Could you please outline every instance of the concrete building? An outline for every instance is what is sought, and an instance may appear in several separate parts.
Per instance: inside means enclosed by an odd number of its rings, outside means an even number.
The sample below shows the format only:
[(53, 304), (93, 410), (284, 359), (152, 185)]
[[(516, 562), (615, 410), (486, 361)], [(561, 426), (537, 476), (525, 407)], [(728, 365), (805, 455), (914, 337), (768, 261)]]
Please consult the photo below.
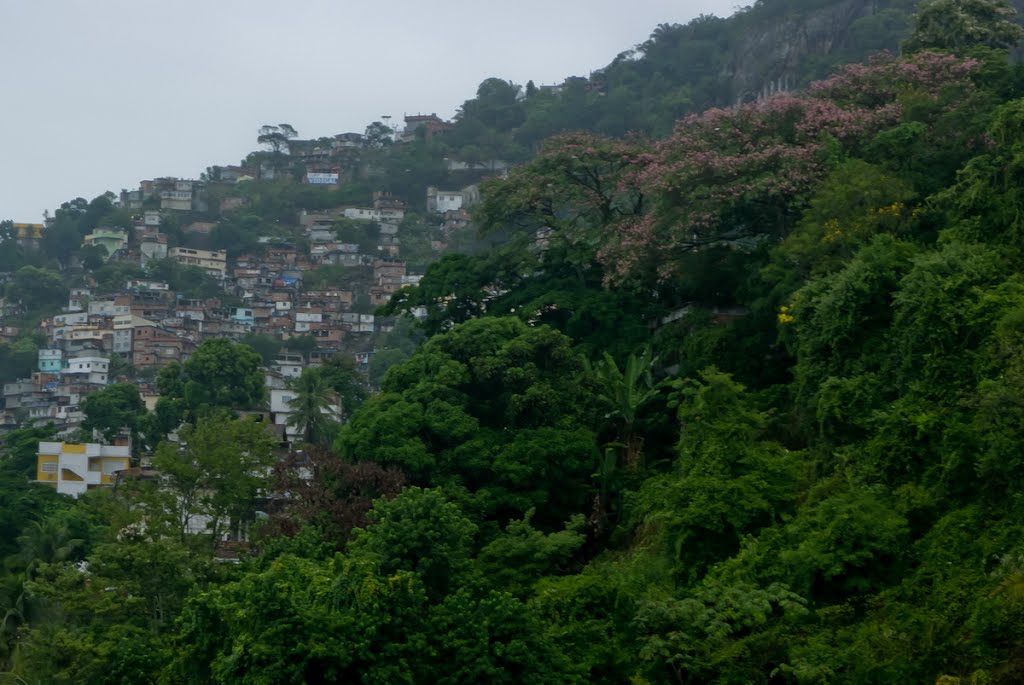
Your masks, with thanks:
[(227, 251), (210, 251), (179, 247), (168, 250), (168, 256), (181, 264), (197, 266), (207, 271), (210, 275), (223, 279), (227, 270)]
[[(294, 426), (289, 424), (293, 411), (291, 404), (299, 395), (293, 390), (288, 388), (270, 389), (270, 403), (269, 403), (271, 419), (278, 432), (282, 434), (287, 442), (296, 442), (302, 437)], [(339, 401), (335, 404), (331, 404), (321, 410), (324, 415), (336, 421), (342, 421), (342, 408)]]
[(63, 351), (60, 349), (40, 349), (38, 352), (38, 371), (45, 373), (59, 373), (63, 365)]
[(291, 379), (298, 378), (302, 374), (305, 364), (302, 355), (280, 353), (271, 365), (270, 368), (278, 373), (283, 377), (287, 379)]
[(167, 236), (161, 233), (157, 232), (144, 234), (140, 239), (140, 260), (142, 265), (146, 264), (150, 261), (163, 259), (168, 256)]
[(131, 313), (130, 303), (123, 300), (115, 299), (113, 300), (95, 300), (88, 303), (88, 315), (96, 317), (112, 317), (126, 315)]
[(433, 187), (427, 187), (427, 210), (433, 213), (444, 214), (448, 212), (456, 212), (461, 209), (472, 207), (480, 202), (480, 193), (478, 185), (471, 185), (459, 190), (443, 190)]
[(454, 125), (441, 119), (434, 112), (429, 115), (420, 114), (414, 115), (408, 115), (404, 117), (405, 127), (401, 134), (401, 140), (408, 142), (415, 139), (419, 130), (422, 129), (424, 137), (429, 140), (435, 135), (450, 130)]
[(381, 210), (372, 208), (345, 208), (343, 214), (345, 218), (356, 220), (377, 221), (381, 219)]
[(91, 488), (113, 485), (118, 471), (129, 468), (130, 464), (130, 448), (126, 446), (108, 446), (92, 443), (81, 444), (58, 442), (40, 442), (38, 447), (36, 480), (41, 483), (54, 486), (59, 493), (69, 495), (76, 498)]
[(121, 229), (106, 227), (98, 227), (85, 237), (85, 244), (88, 246), (102, 246), (106, 251), (106, 258), (108, 258), (126, 245), (128, 241), (127, 232)]
[(91, 288), (71, 288), (69, 295), (68, 307), (66, 311), (70, 313), (84, 311), (92, 294)]
[(198, 189), (196, 181), (177, 179), (157, 179), (159, 189), (160, 207), (165, 210), (186, 211), (196, 209), (195, 193)]
[(196, 345), (193, 341), (179, 336), (173, 331), (165, 327), (155, 325), (150, 322), (136, 324), (132, 330), (132, 352), (131, 363), (137, 369), (143, 369), (152, 367), (159, 368), (175, 361), (184, 361)]
[(106, 385), (108, 381), (109, 359), (97, 356), (80, 356), (68, 360), (68, 364), (61, 372), (68, 383), (96, 385)]

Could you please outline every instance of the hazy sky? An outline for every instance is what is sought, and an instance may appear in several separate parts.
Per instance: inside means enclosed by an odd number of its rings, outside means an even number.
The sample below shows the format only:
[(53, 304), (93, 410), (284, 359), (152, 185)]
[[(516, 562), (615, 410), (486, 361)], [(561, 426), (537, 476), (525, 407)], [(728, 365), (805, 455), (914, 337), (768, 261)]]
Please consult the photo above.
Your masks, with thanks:
[(5, 139), (0, 159), (0, 219), (34, 222), (64, 201), (137, 186), (139, 179), (161, 176), (196, 178), (210, 164), (235, 164), (254, 148), (257, 129), (264, 123), (291, 123), (304, 139), (363, 129), (380, 116), (435, 112), (448, 119), (484, 78), (495, 76), (519, 82), (558, 83), (570, 75), (586, 75), (646, 38), (658, 23), (683, 23), (702, 13), (728, 16), (738, 3), (733, 0), (395, 0), (176, 0), (0, 0), (0, 121)]

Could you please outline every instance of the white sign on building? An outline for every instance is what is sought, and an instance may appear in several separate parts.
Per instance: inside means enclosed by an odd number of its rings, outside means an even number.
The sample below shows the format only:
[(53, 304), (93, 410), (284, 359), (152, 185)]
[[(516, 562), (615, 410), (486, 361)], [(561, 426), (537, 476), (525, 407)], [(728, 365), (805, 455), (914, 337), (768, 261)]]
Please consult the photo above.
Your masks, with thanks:
[(308, 184), (316, 184), (331, 185), (338, 184), (339, 180), (339, 173), (307, 173), (306, 178)]

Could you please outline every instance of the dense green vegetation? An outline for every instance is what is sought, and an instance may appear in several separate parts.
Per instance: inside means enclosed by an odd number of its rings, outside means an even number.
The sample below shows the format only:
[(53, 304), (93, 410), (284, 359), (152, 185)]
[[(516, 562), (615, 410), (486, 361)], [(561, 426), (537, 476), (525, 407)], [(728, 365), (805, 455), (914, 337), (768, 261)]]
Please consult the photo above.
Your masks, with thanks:
[[(21, 683), (395, 683), (629, 683), (1020, 682), (1024, 677), (1024, 261), (1023, 251), (1024, 69), (1008, 62), (1006, 48), (1019, 36), (997, 3), (933, 1), (904, 53), (848, 66), (802, 93), (682, 118), (668, 137), (615, 139), (586, 133), (557, 136), (532, 160), (488, 185), (476, 221), (495, 246), (473, 255), (451, 255), (431, 265), (421, 283), (394, 296), (391, 313), (425, 307), (418, 348), (396, 342), (382, 370), (381, 392), (367, 398), (345, 363), (310, 371), (297, 383), (296, 424), (308, 438), (307, 450), (280, 460), (266, 431), (241, 412), (263, 401), (255, 350), (223, 341), (207, 342), (187, 363), (161, 372), (158, 412), (130, 422), (138, 397), (119, 385), (90, 400), (89, 425), (107, 431), (123, 422), (151, 438), (179, 425), (183, 443), (157, 445), (154, 460), (165, 478), (90, 493), (73, 503), (26, 482), (40, 428), (8, 433), (0, 466), (0, 552), (5, 558), (1, 587), (0, 662)], [(946, 8), (984, 28), (951, 45), (934, 14)], [(221, 533), (250, 539), (231, 564), (213, 560)], [(343, 424), (321, 410), (341, 403)], [(202, 517), (207, 533), (188, 533)]]
[[(685, 24), (660, 24), (645, 42), (619, 54), (611, 63), (585, 77), (574, 76), (555, 86), (539, 87), (531, 81), (524, 85), (491, 77), (480, 84), (477, 94), (461, 106), (453, 132), (445, 139), (455, 155), (470, 163), (496, 159), (519, 161), (529, 158), (548, 137), (568, 131), (586, 130), (617, 138), (631, 132), (662, 137), (670, 133), (677, 119), (687, 114), (753, 100), (767, 83), (784, 77), (789, 89), (801, 88), (813, 79), (825, 77), (836, 65), (863, 60), (879, 50), (897, 51), (901, 41), (910, 34), (913, 0), (889, 0), (869, 4), (856, 2), (838, 3), (825, 0), (756, 1), (727, 18), (703, 15)], [(805, 23), (813, 12), (819, 15), (814, 29)], [(830, 26), (833, 33), (807, 36)], [(795, 48), (785, 57), (777, 51)], [(806, 41), (822, 43), (796, 47)]]

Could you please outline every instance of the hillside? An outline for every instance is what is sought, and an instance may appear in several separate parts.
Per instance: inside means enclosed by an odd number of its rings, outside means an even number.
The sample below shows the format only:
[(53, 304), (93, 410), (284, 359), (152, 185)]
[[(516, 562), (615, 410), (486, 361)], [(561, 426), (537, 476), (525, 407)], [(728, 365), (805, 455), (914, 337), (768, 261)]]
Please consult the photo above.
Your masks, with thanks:
[(618, 137), (630, 132), (659, 136), (667, 135), (677, 119), (686, 114), (755, 100), (776, 92), (801, 90), (810, 80), (824, 77), (838, 64), (861, 61), (878, 51), (898, 52), (900, 41), (909, 35), (914, 2), (854, 0), (831, 2), (808, 0), (801, 2), (759, 2), (725, 19), (704, 15), (684, 25), (662, 23), (645, 42), (619, 54), (611, 63), (586, 77), (574, 76), (555, 86), (511, 84), (496, 77), (482, 83), (477, 97), (464, 103), (449, 140), (462, 156), (486, 155), (518, 160), (530, 155), (541, 141), (557, 133), (581, 129)]
[[(212, 335), (155, 375), (160, 397), (147, 409), (135, 384), (110, 384), (85, 398), (80, 438), (136, 446), (131, 467), (110, 472), (99, 449), (52, 441), (54, 427), (24, 426), (6, 433), (0, 468), (0, 664), (25, 683), (931, 683), (1015, 684), (1024, 680), (1024, 255), (1023, 249), (1024, 68), (1009, 59), (1023, 32), (1008, 5), (988, 0), (935, 0), (922, 6), (900, 54), (873, 55), (814, 78), (824, 63), (858, 53), (861, 31), (882, 42), (904, 34), (895, 9), (854, 3), (755, 6), (730, 20), (660, 28), (650, 46), (559, 92), (488, 81), (452, 128), (412, 130), (405, 142), (358, 148), (350, 178), (330, 190), (299, 181), (332, 154), (316, 143), (258, 153), (246, 161), (264, 177), (231, 181), (232, 168), (207, 173), (219, 206), (203, 238), (233, 254), (287, 265), (314, 243), (314, 230), (376, 248), (387, 224), (403, 239), (456, 191), (424, 193), (422, 209), (399, 189), (469, 171), (480, 184), (470, 218), (481, 240), (430, 256), (415, 283), (395, 280), (404, 262), (374, 262), (373, 281), (394, 288), (372, 316), (395, 325), (374, 393), (346, 355), (324, 355), (275, 388), (255, 347)], [(634, 93), (632, 112), (661, 122), (670, 95), (646, 69), (683, 71), (689, 62), (658, 51), (677, 36), (706, 30), (723, 41), (701, 72), (707, 101), (688, 100), (665, 135), (610, 135), (591, 120), (530, 146), (521, 135), (536, 117), (587, 113), (616, 93)], [(280, 319), (321, 308), (358, 265), (301, 270), (303, 287), (269, 284)], [(8, 293), (44, 316), (67, 294), (61, 273), (28, 265), (15, 272)], [(199, 300), (212, 283), (198, 272), (158, 261), (168, 285)], [(96, 200), (56, 218), (69, 235), (120, 210)], [(469, 170), (437, 163), (473, 125), (477, 157)], [(300, 207), (323, 217), (305, 236), (290, 218)], [(807, 86), (747, 98), (764, 80)], [(65, 275), (96, 255), (71, 248)], [(512, 152), (525, 161), (493, 174)], [(89, 489), (74, 468), (97, 479)]]

